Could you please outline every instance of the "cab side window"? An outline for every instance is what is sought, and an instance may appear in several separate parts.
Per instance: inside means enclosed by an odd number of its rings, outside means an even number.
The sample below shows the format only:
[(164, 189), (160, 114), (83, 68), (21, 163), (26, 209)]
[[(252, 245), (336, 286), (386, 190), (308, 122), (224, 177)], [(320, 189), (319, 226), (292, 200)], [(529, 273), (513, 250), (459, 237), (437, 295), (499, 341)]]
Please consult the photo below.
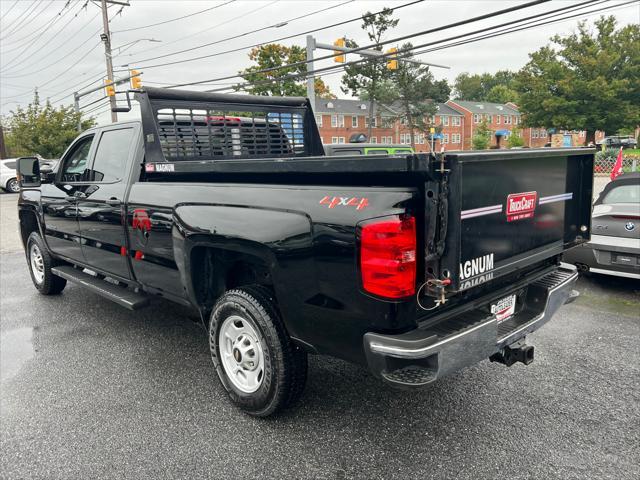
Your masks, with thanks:
[(88, 168), (87, 170), (90, 149), (93, 139), (93, 134), (78, 141), (70, 153), (65, 159), (61, 175), (61, 181), (65, 183), (70, 182), (80, 182), (88, 180)]
[(96, 151), (95, 158), (90, 174), (89, 181), (95, 182), (112, 183), (122, 180), (125, 173), (128, 158), (130, 151), (130, 146), (133, 136), (134, 128), (121, 128), (123, 129), (108, 130), (103, 132), (100, 138)]

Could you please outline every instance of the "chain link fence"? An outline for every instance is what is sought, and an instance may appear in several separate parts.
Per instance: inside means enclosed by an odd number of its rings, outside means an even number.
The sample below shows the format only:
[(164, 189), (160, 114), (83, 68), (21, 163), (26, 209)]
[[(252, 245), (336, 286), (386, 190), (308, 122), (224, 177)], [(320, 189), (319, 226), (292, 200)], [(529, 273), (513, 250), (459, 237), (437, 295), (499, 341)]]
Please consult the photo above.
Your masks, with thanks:
[[(619, 150), (615, 149), (608, 149), (606, 150), (597, 152), (594, 165), (594, 176), (609, 176), (611, 173), (616, 162)], [(623, 150), (623, 172), (629, 172), (634, 171), (639, 171), (640, 167), (640, 155), (636, 154), (626, 154)]]

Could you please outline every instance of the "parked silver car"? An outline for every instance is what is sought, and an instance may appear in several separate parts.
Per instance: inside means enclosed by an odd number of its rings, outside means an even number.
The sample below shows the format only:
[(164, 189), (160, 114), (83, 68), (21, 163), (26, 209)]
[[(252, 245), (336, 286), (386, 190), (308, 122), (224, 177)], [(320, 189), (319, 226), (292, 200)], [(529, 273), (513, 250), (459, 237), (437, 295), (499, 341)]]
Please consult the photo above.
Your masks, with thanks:
[(623, 174), (607, 185), (594, 203), (592, 218), (592, 234), (590, 242), (568, 251), (564, 256), (563, 261), (574, 264), (584, 271), (589, 271), (595, 273), (640, 279), (640, 173)]

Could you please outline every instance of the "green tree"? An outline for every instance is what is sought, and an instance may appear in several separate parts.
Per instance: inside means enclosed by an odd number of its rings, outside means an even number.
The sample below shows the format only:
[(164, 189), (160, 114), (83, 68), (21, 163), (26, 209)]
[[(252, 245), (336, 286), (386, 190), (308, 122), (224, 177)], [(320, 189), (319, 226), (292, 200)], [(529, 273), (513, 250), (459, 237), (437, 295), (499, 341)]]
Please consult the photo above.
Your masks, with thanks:
[(491, 129), (488, 126), (486, 120), (483, 120), (475, 130), (472, 139), (472, 148), (475, 150), (484, 150), (489, 148), (490, 144), (490, 137), (492, 133)]
[(508, 103), (518, 104), (519, 96), (517, 91), (505, 85), (494, 85), (489, 91), (486, 96), (486, 101), (494, 103), (499, 103), (503, 104)]
[[(387, 69), (386, 58), (370, 58), (363, 62), (345, 67), (345, 73), (342, 78), (342, 91), (365, 100), (369, 101), (369, 118), (368, 137), (371, 138), (374, 111), (376, 103), (388, 103), (393, 100), (392, 84), (390, 83), (391, 71)], [(362, 29), (366, 31), (368, 38), (372, 43), (379, 44), (387, 31), (397, 26), (398, 20), (392, 18), (393, 10), (386, 7), (380, 14), (365, 13), (363, 17)], [(354, 40), (347, 39), (346, 46), (355, 49), (358, 45)], [(376, 45), (375, 50), (382, 51), (382, 46)]]
[[(6, 124), (5, 135), (9, 155), (13, 157), (31, 155), (39, 155), (45, 158), (55, 158), (60, 156), (71, 142), (78, 134), (77, 130), (78, 120), (82, 117), (82, 113), (76, 113), (71, 106), (53, 107), (49, 101), (42, 105), (36, 91), (33, 102), (24, 109), (19, 107), (8, 116)], [(82, 131), (96, 125), (95, 119), (91, 117), (81, 121)]]
[(558, 129), (572, 129), (587, 130), (587, 141), (594, 141), (596, 130), (615, 132), (622, 128), (634, 127), (640, 123), (640, 36), (640, 25), (631, 24), (618, 29), (615, 17), (602, 17), (595, 21), (595, 32), (591, 32), (584, 21), (579, 24), (577, 32), (564, 37), (557, 35), (552, 38), (552, 45), (545, 46), (530, 55), (530, 60), (517, 75), (517, 88), (520, 93), (519, 106), (524, 115), (525, 125), (552, 127)]
[(454, 92), (455, 98), (462, 100), (484, 101), (498, 103), (516, 102), (518, 98), (518, 93), (514, 87), (514, 83), (515, 73), (507, 70), (501, 70), (493, 74), (489, 73), (477, 74), (462, 73), (457, 76), (454, 82)]
[[(249, 59), (256, 64), (240, 72), (240, 74), (244, 80), (253, 84), (243, 89), (252, 94), (267, 96), (306, 96), (306, 87), (304, 75), (307, 71), (307, 64), (301, 64), (284, 68), (277, 68), (281, 66), (306, 61), (306, 52), (304, 48), (296, 45), (289, 47), (279, 44), (273, 43), (254, 48), (249, 53)], [(315, 78), (315, 94), (321, 98), (335, 98), (328, 86), (319, 78)], [(274, 69), (267, 72), (261, 72), (267, 69)], [(294, 78), (281, 78), (292, 75)]]
[(507, 147), (511, 148), (520, 147), (524, 146), (525, 143), (522, 137), (522, 132), (520, 128), (514, 127), (511, 132), (507, 140)]
[[(411, 53), (400, 54), (398, 69), (392, 72), (392, 81), (393, 95), (395, 100), (394, 105), (398, 118), (405, 120), (411, 135), (411, 144), (415, 149), (415, 132), (427, 133), (431, 124), (429, 118), (436, 113), (436, 102), (444, 102), (449, 98), (450, 88), (446, 80), (436, 81), (428, 66), (421, 65), (406, 61), (414, 58)], [(401, 47), (400, 51), (412, 49), (412, 44), (408, 43)]]

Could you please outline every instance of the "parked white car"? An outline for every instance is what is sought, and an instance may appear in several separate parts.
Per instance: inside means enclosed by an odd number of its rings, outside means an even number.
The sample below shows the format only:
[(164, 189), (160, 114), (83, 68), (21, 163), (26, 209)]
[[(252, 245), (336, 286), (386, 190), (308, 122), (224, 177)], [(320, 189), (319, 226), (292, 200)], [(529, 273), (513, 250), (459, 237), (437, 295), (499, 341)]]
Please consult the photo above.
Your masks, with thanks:
[(16, 167), (17, 159), (15, 158), (10, 159), (0, 160), (0, 188), (1, 188), (8, 192), (14, 193), (18, 193), (21, 189), (17, 180)]

